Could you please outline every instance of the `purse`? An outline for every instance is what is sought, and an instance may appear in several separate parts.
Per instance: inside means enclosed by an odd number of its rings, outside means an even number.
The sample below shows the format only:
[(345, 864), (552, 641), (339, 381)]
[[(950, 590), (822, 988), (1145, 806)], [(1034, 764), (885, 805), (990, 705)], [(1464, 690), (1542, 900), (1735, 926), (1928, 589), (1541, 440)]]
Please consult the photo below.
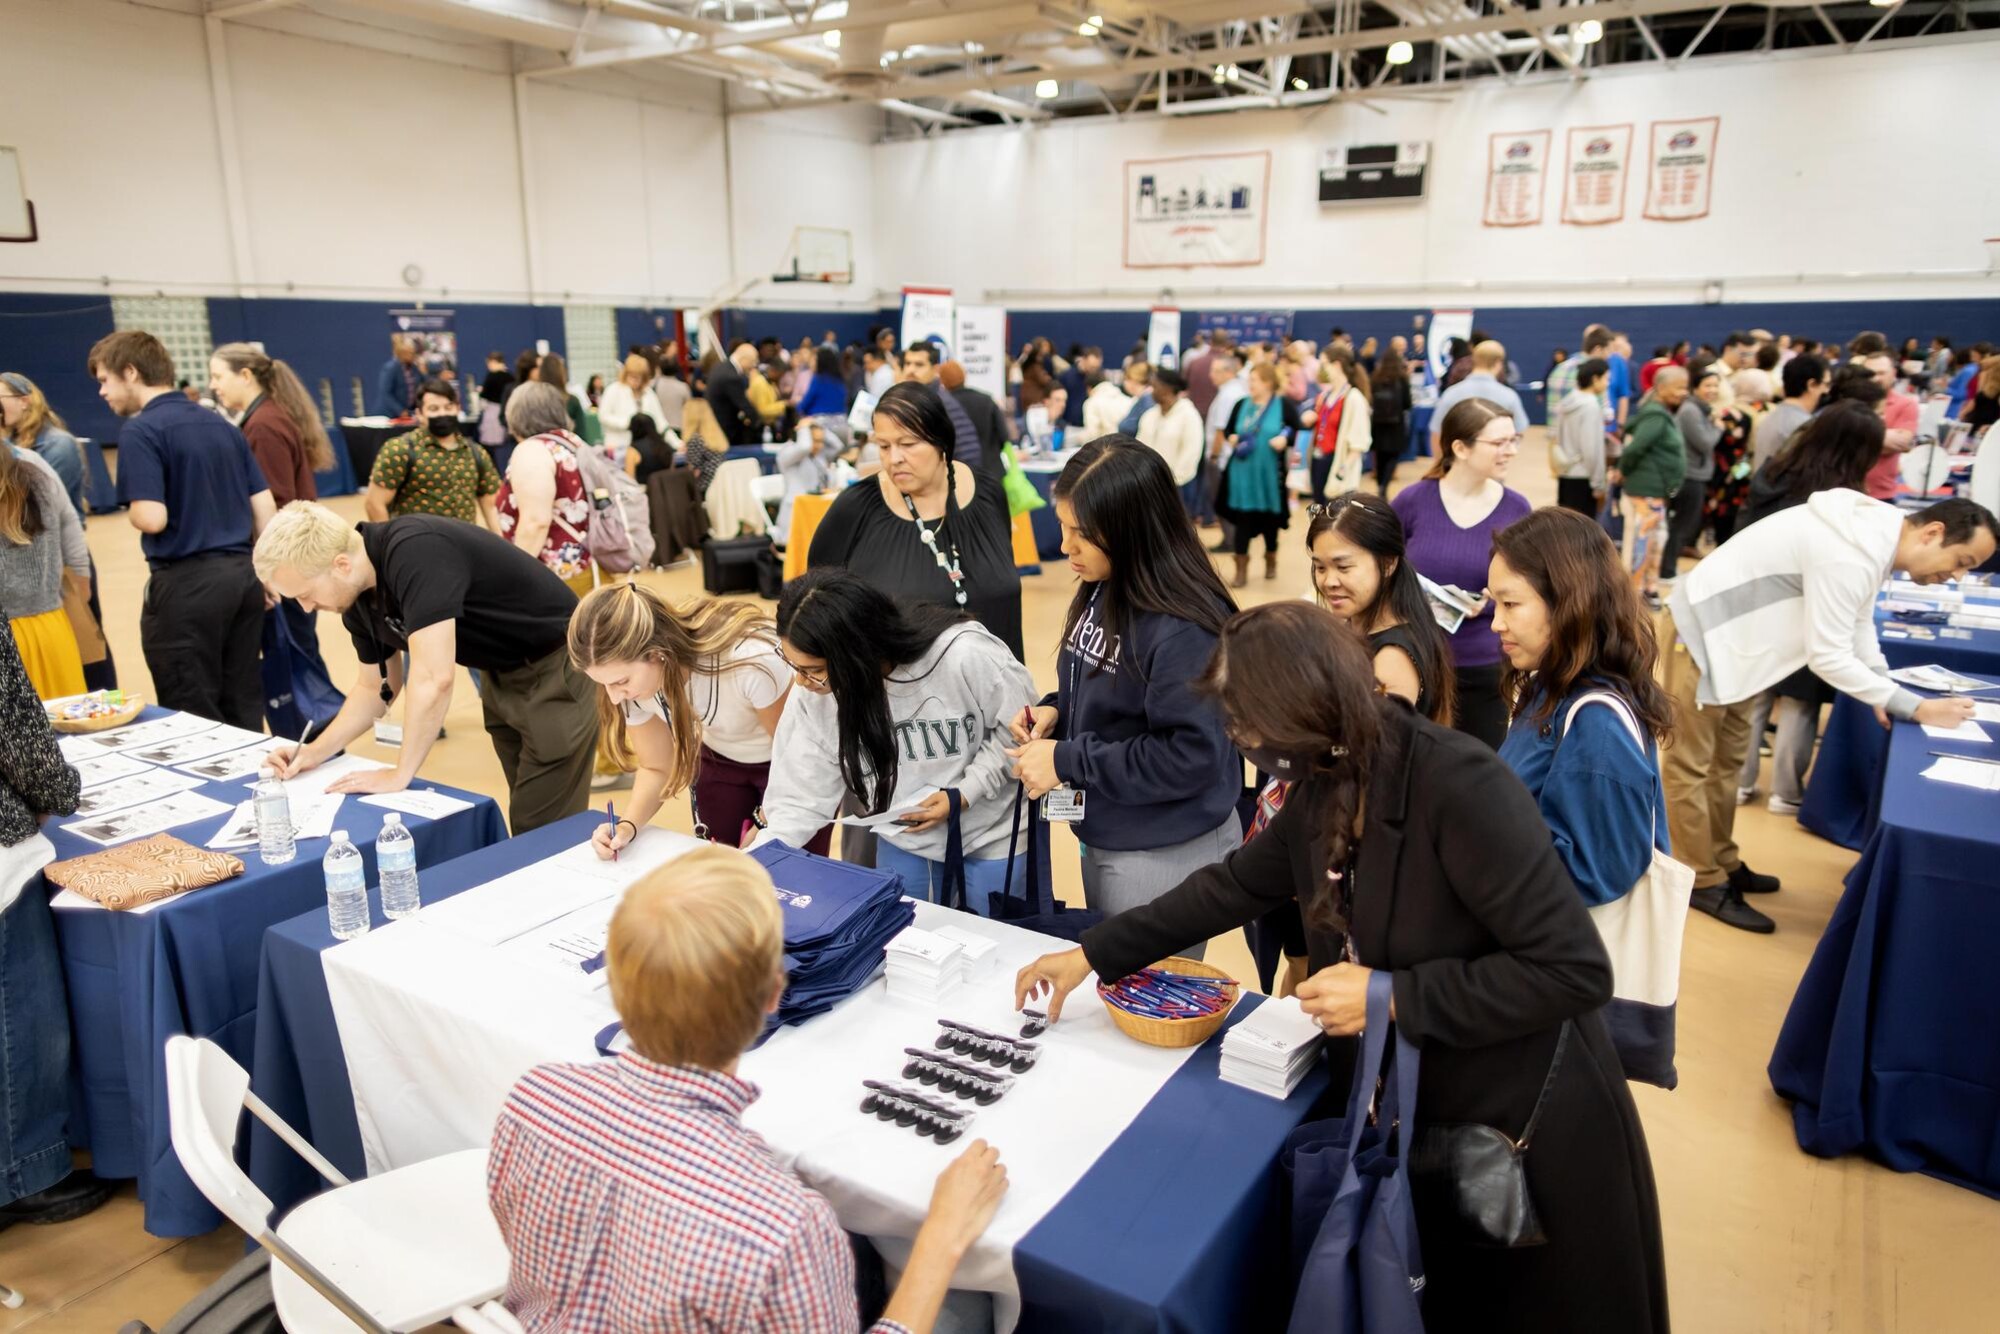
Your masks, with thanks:
[(1410, 1174), (1422, 1211), (1436, 1218), (1455, 1217), (1462, 1235), (1472, 1243), (1501, 1248), (1523, 1248), (1547, 1242), (1526, 1178), (1526, 1158), (1542, 1111), (1554, 1083), (1574, 1025), (1566, 1019), (1561, 1027), (1544, 1085), (1518, 1142), (1494, 1127), (1476, 1123), (1433, 1123), (1417, 1134), (1410, 1159)]
[(43, 871), (48, 882), (76, 893), (110, 910), (126, 910), (243, 875), (244, 861), (231, 854), (197, 848), (165, 833), (98, 852), (50, 864)]
[[(1673, 1089), (1678, 1084), (1675, 1065), (1676, 1009), (1681, 956), (1694, 872), (1655, 846), (1646, 870), (1628, 893), (1615, 900), (1590, 907), (1589, 912), (1608, 953), (1613, 968), (1613, 998), (1604, 1011), (1608, 1029), (1627, 1079)], [(1565, 734), (1579, 709), (1590, 703), (1601, 703), (1616, 712), (1643, 753), (1651, 753), (1641, 728), (1625, 700), (1611, 691), (1593, 691), (1577, 697), (1569, 706), (1562, 725)], [(1649, 807), (1649, 831), (1657, 826), (1657, 805)]]

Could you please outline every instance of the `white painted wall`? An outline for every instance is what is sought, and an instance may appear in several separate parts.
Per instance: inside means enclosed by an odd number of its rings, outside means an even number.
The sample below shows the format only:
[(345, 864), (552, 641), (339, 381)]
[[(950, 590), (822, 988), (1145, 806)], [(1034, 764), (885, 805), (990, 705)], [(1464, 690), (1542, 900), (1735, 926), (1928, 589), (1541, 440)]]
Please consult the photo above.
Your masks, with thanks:
[[(1635, 65), (1576, 81), (1510, 87), (1480, 84), (1448, 100), (1383, 100), (1376, 111), (1347, 103), (1302, 110), (1072, 122), (883, 144), (875, 150), (878, 195), (907, 202), (878, 218), (877, 253), (895, 256), (898, 277), (1023, 306), (1130, 306), (1171, 285), (1183, 299), (1219, 294), (1301, 304), (1369, 306), (1475, 296), (1480, 305), (1697, 300), (1704, 279), (1726, 279), (1728, 300), (2000, 296), (1995, 277), (1944, 281), (1887, 277), (1912, 270), (1986, 269), (1985, 237), (2000, 235), (2000, 175), (1980, 166), (1980, 126), (2000, 125), (2000, 45), (1983, 42), (1841, 56), (1696, 63), (1675, 72)], [(1267, 149), (1273, 153), (1272, 222), (1263, 266), (1179, 272), (1122, 268), (1122, 164), (1127, 158)], [(1641, 219), (1648, 120), (1721, 115), (1711, 216), (1682, 224)], [(1628, 182), (1626, 222), (1595, 228), (1561, 226), (1559, 180), (1566, 126), (1635, 122), (1635, 164)], [(1322, 208), (1315, 196), (1319, 155), (1335, 145), (1403, 140), (1432, 144), (1430, 196), (1424, 204)], [(1540, 227), (1497, 230), (1480, 225), (1489, 132), (1553, 129), (1553, 169)]]
[[(108, 276), (115, 291), (371, 298), (529, 299), (529, 224), (535, 240), (535, 300), (693, 306), (731, 290), (731, 236), (743, 279), (776, 271), (796, 224), (847, 227), (857, 237), (857, 282), (849, 288), (754, 288), (766, 304), (874, 307), (872, 168), (881, 112), (840, 107), (736, 121), (726, 163), (721, 84), (699, 76), (597, 77), (526, 81), (529, 197), (524, 211), (512, 77), (502, 45), (473, 41), (460, 48), (294, 10), (222, 26), (248, 224), (251, 282), (237, 286), (203, 26), (195, 0), (0, 0), (9, 74), (0, 81), (0, 141), (19, 148), (45, 240), (0, 249), (0, 290), (98, 290)], [(425, 272), (419, 292), (402, 284), (406, 264)]]

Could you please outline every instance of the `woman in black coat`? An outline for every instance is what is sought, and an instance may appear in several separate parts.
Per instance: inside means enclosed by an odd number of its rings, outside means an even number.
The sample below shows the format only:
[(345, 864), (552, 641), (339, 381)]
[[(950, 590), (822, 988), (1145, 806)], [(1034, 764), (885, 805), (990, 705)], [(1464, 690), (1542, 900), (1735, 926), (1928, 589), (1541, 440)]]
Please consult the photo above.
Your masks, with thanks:
[(1418, 1196), (1427, 1331), (1665, 1334), (1669, 1320), (1656, 1192), (1643, 1133), (1600, 1012), (1612, 992), (1608, 958), (1531, 796), (1488, 746), (1421, 718), (1376, 690), (1364, 642), (1325, 610), (1291, 601), (1259, 607), (1231, 620), (1200, 687), (1221, 701), (1240, 749), (1261, 770), (1297, 780), (1283, 809), (1257, 838), (1150, 904), (1108, 920), (1085, 934), (1081, 949), (1045, 956), (1019, 973), (1017, 1000), (1050, 990), (1049, 1014), (1091, 973), (1117, 979), (1297, 898), (1306, 919), (1311, 974), (1296, 994), (1331, 1036), (1350, 1037), (1362, 1027), (1370, 970), (1394, 971), (1392, 1017), (1422, 1054), (1416, 1125), (1474, 1121), (1519, 1137), (1541, 1092), (1564, 1020), (1575, 1026), (1526, 1159), (1528, 1182), (1548, 1240), (1537, 1248), (1497, 1249), (1473, 1244)]

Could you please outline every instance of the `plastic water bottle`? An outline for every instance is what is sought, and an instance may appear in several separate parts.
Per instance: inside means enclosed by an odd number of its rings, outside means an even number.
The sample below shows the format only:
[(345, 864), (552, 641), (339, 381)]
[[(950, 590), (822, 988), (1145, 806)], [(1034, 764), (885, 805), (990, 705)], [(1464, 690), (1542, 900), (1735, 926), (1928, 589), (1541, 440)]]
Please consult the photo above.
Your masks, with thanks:
[(341, 940), (351, 939), (367, 932), (371, 924), (365, 884), (365, 869), (362, 855), (343, 829), (332, 832), (331, 845), (323, 860), (330, 926), (334, 935)]
[(252, 790), (261, 861), (267, 865), (277, 865), (291, 862), (296, 857), (296, 844), (287, 791), (272, 769), (261, 769), (259, 780)]
[(416, 868), (413, 836), (403, 824), (400, 813), (390, 812), (386, 816), (375, 846), (383, 912), (392, 920), (413, 915), (421, 906), (418, 872)]

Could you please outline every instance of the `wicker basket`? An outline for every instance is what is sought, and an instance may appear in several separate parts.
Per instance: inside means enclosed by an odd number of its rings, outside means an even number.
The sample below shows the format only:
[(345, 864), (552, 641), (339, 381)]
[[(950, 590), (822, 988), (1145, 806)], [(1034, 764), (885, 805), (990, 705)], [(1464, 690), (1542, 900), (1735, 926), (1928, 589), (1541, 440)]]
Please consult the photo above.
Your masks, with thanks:
[(58, 717), (53, 711), (49, 715), (50, 726), (58, 733), (71, 734), (86, 734), (106, 731), (127, 725), (136, 719), (145, 707), (143, 700), (128, 693), (124, 706), (116, 712), (88, 718), (74, 719)]
[(1160, 961), (1155, 967), (1171, 973), (1222, 980), (1227, 983), (1232, 1004), (1211, 1015), (1191, 1019), (1163, 1020), (1134, 1014), (1104, 1000), (1105, 984), (1100, 980), (1097, 990), (1114, 1024), (1129, 1036), (1144, 1044), (1166, 1048), (1178, 1048), (1198, 1045), (1217, 1032), (1226, 1021), (1242, 988), (1224, 971), (1202, 962), (1176, 956)]

